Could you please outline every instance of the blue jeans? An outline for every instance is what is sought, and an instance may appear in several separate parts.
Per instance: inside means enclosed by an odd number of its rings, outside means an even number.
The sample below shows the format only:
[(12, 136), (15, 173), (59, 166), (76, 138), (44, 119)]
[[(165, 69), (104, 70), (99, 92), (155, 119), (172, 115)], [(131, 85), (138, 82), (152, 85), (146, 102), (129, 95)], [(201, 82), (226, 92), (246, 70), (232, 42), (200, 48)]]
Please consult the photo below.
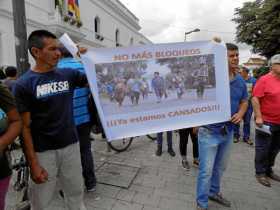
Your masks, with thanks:
[[(253, 111), (252, 105), (249, 105), (249, 106), (243, 118), (243, 140), (245, 141), (249, 139), (250, 137), (250, 124)], [(239, 134), (240, 126), (239, 124), (235, 125), (234, 126), (234, 136), (238, 138), (240, 137), (240, 132)]]
[(197, 195), (196, 199), (198, 204), (199, 205), (204, 208), (208, 208), (208, 196), (212, 196), (220, 192), (220, 185), (222, 176), (227, 164), (229, 158), (229, 154), (232, 143), (233, 135), (233, 131), (228, 131), (227, 134), (223, 135), (217, 132), (213, 132), (213, 131), (203, 127), (199, 129), (198, 137), (199, 149), (199, 172), (197, 180)]
[[(167, 131), (167, 142), (168, 148), (172, 148), (172, 131)], [(161, 132), (162, 133), (157, 133), (157, 144), (160, 146), (162, 146), (163, 138), (163, 133)]]

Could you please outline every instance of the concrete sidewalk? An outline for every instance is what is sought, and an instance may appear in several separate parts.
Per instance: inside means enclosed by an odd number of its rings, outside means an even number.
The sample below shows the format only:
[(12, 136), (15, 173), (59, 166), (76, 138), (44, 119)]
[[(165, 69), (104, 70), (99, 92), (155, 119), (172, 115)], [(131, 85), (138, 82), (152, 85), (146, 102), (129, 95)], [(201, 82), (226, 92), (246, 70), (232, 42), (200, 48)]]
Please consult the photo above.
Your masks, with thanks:
[[(174, 134), (174, 149), (176, 152), (176, 157), (171, 157), (166, 151), (166, 142), (164, 139), (164, 147), (162, 156), (158, 157), (154, 155), (156, 144), (146, 137), (138, 138), (134, 141), (128, 151), (121, 153), (106, 153), (106, 142), (97, 137), (93, 144), (95, 160), (97, 168), (105, 162), (115, 162), (140, 167), (139, 172), (128, 189), (121, 188), (102, 184), (98, 184), (96, 192), (85, 194), (85, 202), (88, 209), (101, 210), (191, 210), (195, 209), (195, 194), (197, 169), (193, 167), (188, 171), (184, 170), (181, 166), (181, 161), (178, 149), (178, 136)], [(226, 208), (212, 202), (209, 203), (209, 210), (280, 210), (280, 183), (272, 182), (272, 188), (267, 188), (257, 183), (254, 176), (254, 147), (241, 142), (233, 145), (229, 166), (223, 178), (222, 191), (225, 196), (232, 202), (232, 208)], [(13, 205), (13, 198), (14, 194), (11, 189), (8, 200), (8, 210), (12, 209)], [(52, 209), (64, 209), (63, 204), (61, 199), (57, 199)], [(188, 159), (192, 164), (192, 146), (190, 141), (188, 147)], [(279, 157), (276, 163), (275, 172), (280, 174)]]

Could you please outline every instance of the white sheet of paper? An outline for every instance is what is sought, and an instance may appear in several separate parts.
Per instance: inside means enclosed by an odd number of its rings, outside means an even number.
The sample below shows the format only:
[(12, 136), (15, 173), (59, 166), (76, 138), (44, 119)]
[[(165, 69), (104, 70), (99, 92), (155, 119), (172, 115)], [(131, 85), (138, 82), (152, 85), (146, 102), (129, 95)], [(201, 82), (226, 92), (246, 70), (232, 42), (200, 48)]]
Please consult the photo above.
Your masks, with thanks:
[(74, 58), (77, 55), (78, 49), (76, 45), (68, 35), (69, 34), (64, 33), (59, 39), (59, 40), (65, 47), (73, 56)]
[(256, 126), (256, 130), (259, 130), (260, 131), (268, 134), (271, 135), (270, 126), (266, 125), (262, 125), (262, 127)]

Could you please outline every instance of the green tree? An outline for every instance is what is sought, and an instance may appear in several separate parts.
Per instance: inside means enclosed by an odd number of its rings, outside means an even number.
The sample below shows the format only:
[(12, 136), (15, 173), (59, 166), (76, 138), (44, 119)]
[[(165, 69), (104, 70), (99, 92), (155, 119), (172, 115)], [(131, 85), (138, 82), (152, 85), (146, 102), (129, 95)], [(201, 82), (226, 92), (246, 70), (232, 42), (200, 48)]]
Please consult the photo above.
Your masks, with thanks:
[(165, 79), (171, 82), (174, 75), (179, 73), (179, 74), (183, 76), (183, 78), (185, 81), (185, 86), (188, 87), (192, 87), (195, 79), (194, 76), (195, 72), (203, 66), (201, 59), (206, 60), (204, 61), (208, 68), (208, 73), (207, 84), (212, 85), (210, 86), (215, 86), (215, 70), (213, 66), (214, 62), (214, 56), (211, 54), (203, 56), (190, 56), (174, 58), (157, 59), (156, 62), (157, 63), (161, 65), (166, 65), (170, 70), (171, 74), (168, 74)]
[(133, 76), (135, 76), (142, 77), (146, 72), (147, 66), (148, 68), (147, 61), (145, 60), (140, 60), (138, 61), (120, 62), (105, 64), (98, 64), (94, 67), (96, 67), (96, 72), (98, 79), (101, 83), (105, 83), (111, 81), (115, 78), (118, 77), (123, 78), (127, 80)]
[(235, 8), (235, 17), (233, 20), (237, 25), (237, 41), (251, 45), (254, 53), (258, 53), (268, 58), (268, 59), (275, 54), (280, 53), (280, 0), (257, 0), (253, 2), (248, 2), (244, 3), (242, 8)]

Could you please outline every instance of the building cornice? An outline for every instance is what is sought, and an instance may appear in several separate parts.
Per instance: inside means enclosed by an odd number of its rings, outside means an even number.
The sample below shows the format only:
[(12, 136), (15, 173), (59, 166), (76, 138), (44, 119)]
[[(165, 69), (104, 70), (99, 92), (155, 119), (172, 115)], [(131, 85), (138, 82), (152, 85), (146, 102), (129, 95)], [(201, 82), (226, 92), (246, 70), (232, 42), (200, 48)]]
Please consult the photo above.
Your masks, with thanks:
[[(135, 31), (139, 31), (141, 28), (138, 23), (138, 18), (134, 19), (130, 17), (123, 11), (119, 8), (119, 5), (116, 5), (113, 1), (109, 0), (89, 0), (94, 4), (96, 4), (110, 15), (117, 19), (125, 25), (132, 29), (135, 33)], [(118, 14), (130, 24), (132, 26), (129, 26), (123, 21), (119, 19), (119, 18), (107, 11), (107, 9), (102, 6), (102, 4), (107, 6)], [(129, 13), (132, 14), (133, 17), (135, 17), (131, 12)], [(130, 27), (133, 26), (134, 28)], [(124, 7), (124, 5), (121, 6)], [(128, 10), (127, 7), (126, 9)]]
[(138, 22), (139, 20), (125, 5), (121, 2), (118, 0), (114, 0), (127, 12)]
[(82, 43), (86, 45), (90, 45), (88, 46), (95, 48), (93, 47), (98, 48), (102, 48), (107, 47), (103, 45), (92, 41), (84, 38), (84, 39), (81, 40)]
[[(44, 24), (43, 24), (40, 22), (27, 18), (26, 19), (26, 23), (28, 26), (32, 26), (38, 28), (44, 28), (48, 26)], [(8, 10), (2, 9), (0, 7), (0, 16), (7, 17), (5, 18), (12, 20), (13, 22), (13, 15), (11, 11), (6, 11)]]
[(12, 13), (11, 12), (4, 9), (0, 8), (0, 16), (3, 16), (9, 18), (9, 19), (13, 19)]
[[(83, 27), (79, 30), (71, 28), (73, 26), (69, 26), (61, 21), (63, 20), (58, 20), (54, 17), (49, 16), (50, 20), (45, 23), (43, 23), (34, 19), (27, 18), (26, 20), (26, 24), (27, 26), (36, 28), (40, 29), (44, 28), (53, 32), (57, 34), (58, 35), (63, 34), (61, 33), (66, 32), (68, 33), (75, 38), (75, 41), (79, 41), (84, 40), (90, 45), (98, 47), (104, 47), (104, 45), (96, 42), (92, 41), (86, 39), (86, 34), (84, 30), (88, 30), (85, 27), (83, 30)], [(99, 1), (100, 2), (96, 5), (98, 6), (102, 9), (109, 14), (108, 10), (109, 9), (104, 8), (104, 3), (105, 1), (108, 6), (116, 11), (116, 8), (111, 4), (111, 0), (91, 0), (93, 3), (97, 3), (97, 1)], [(129, 28), (136, 34), (137, 34), (150, 43), (153, 43), (149, 40), (142, 34), (130, 25), (124, 21), (123, 21), (118, 17), (115, 15), (110, 14), (113, 17), (117, 19)], [(13, 21), (13, 16), (12, 11), (7, 10), (2, 8), (0, 8), (0, 16), (5, 17), (10, 20)], [(123, 17), (127, 20), (127, 15), (120, 9), (118, 9), (118, 13), (119, 15), (121, 11), (123, 13)], [(137, 24), (132, 19), (130, 20), (140, 28), (138, 24)], [(101, 1), (103, 4), (98, 5)], [(52, 20), (52, 19), (56, 19), (57, 20)], [(55, 14), (52, 15), (55, 16)]]
[(141, 37), (150, 44), (153, 44), (153, 42), (147, 38), (147, 37), (142, 34), (143, 33), (138, 32), (138, 35)]
[[(60, 35), (65, 32), (67, 33), (77, 41), (79, 42), (81, 41), (85, 41), (87, 45), (88, 44), (94, 47), (104, 47), (104, 46), (95, 42), (85, 39), (86, 35), (82, 32), (77, 31), (68, 26), (65, 26), (59, 23), (47, 24), (42, 24), (41, 22), (34, 20), (28, 19), (27, 17), (26, 24), (26, 25), (32, 27), (40, 29), (44, 28), (53, 32), (57, 35)], [(0, 8), (0, 17), (5, 17), (10, 20), (13, 21), (13, 16), (12, 12)]]
[(69, 34), (73, 39), (75, 42), (79, 42), (81, 40), (87, 35), (83, 33), (83, 32), (75, 30), (74, 30), (70, 27), (65, 24), (65, 25), (58, 23), (53, 23), (55, 24), (51, 24), (47, 25), (48, 30), (49, 30), (55, 34), (59, 37), (65, 33)]

